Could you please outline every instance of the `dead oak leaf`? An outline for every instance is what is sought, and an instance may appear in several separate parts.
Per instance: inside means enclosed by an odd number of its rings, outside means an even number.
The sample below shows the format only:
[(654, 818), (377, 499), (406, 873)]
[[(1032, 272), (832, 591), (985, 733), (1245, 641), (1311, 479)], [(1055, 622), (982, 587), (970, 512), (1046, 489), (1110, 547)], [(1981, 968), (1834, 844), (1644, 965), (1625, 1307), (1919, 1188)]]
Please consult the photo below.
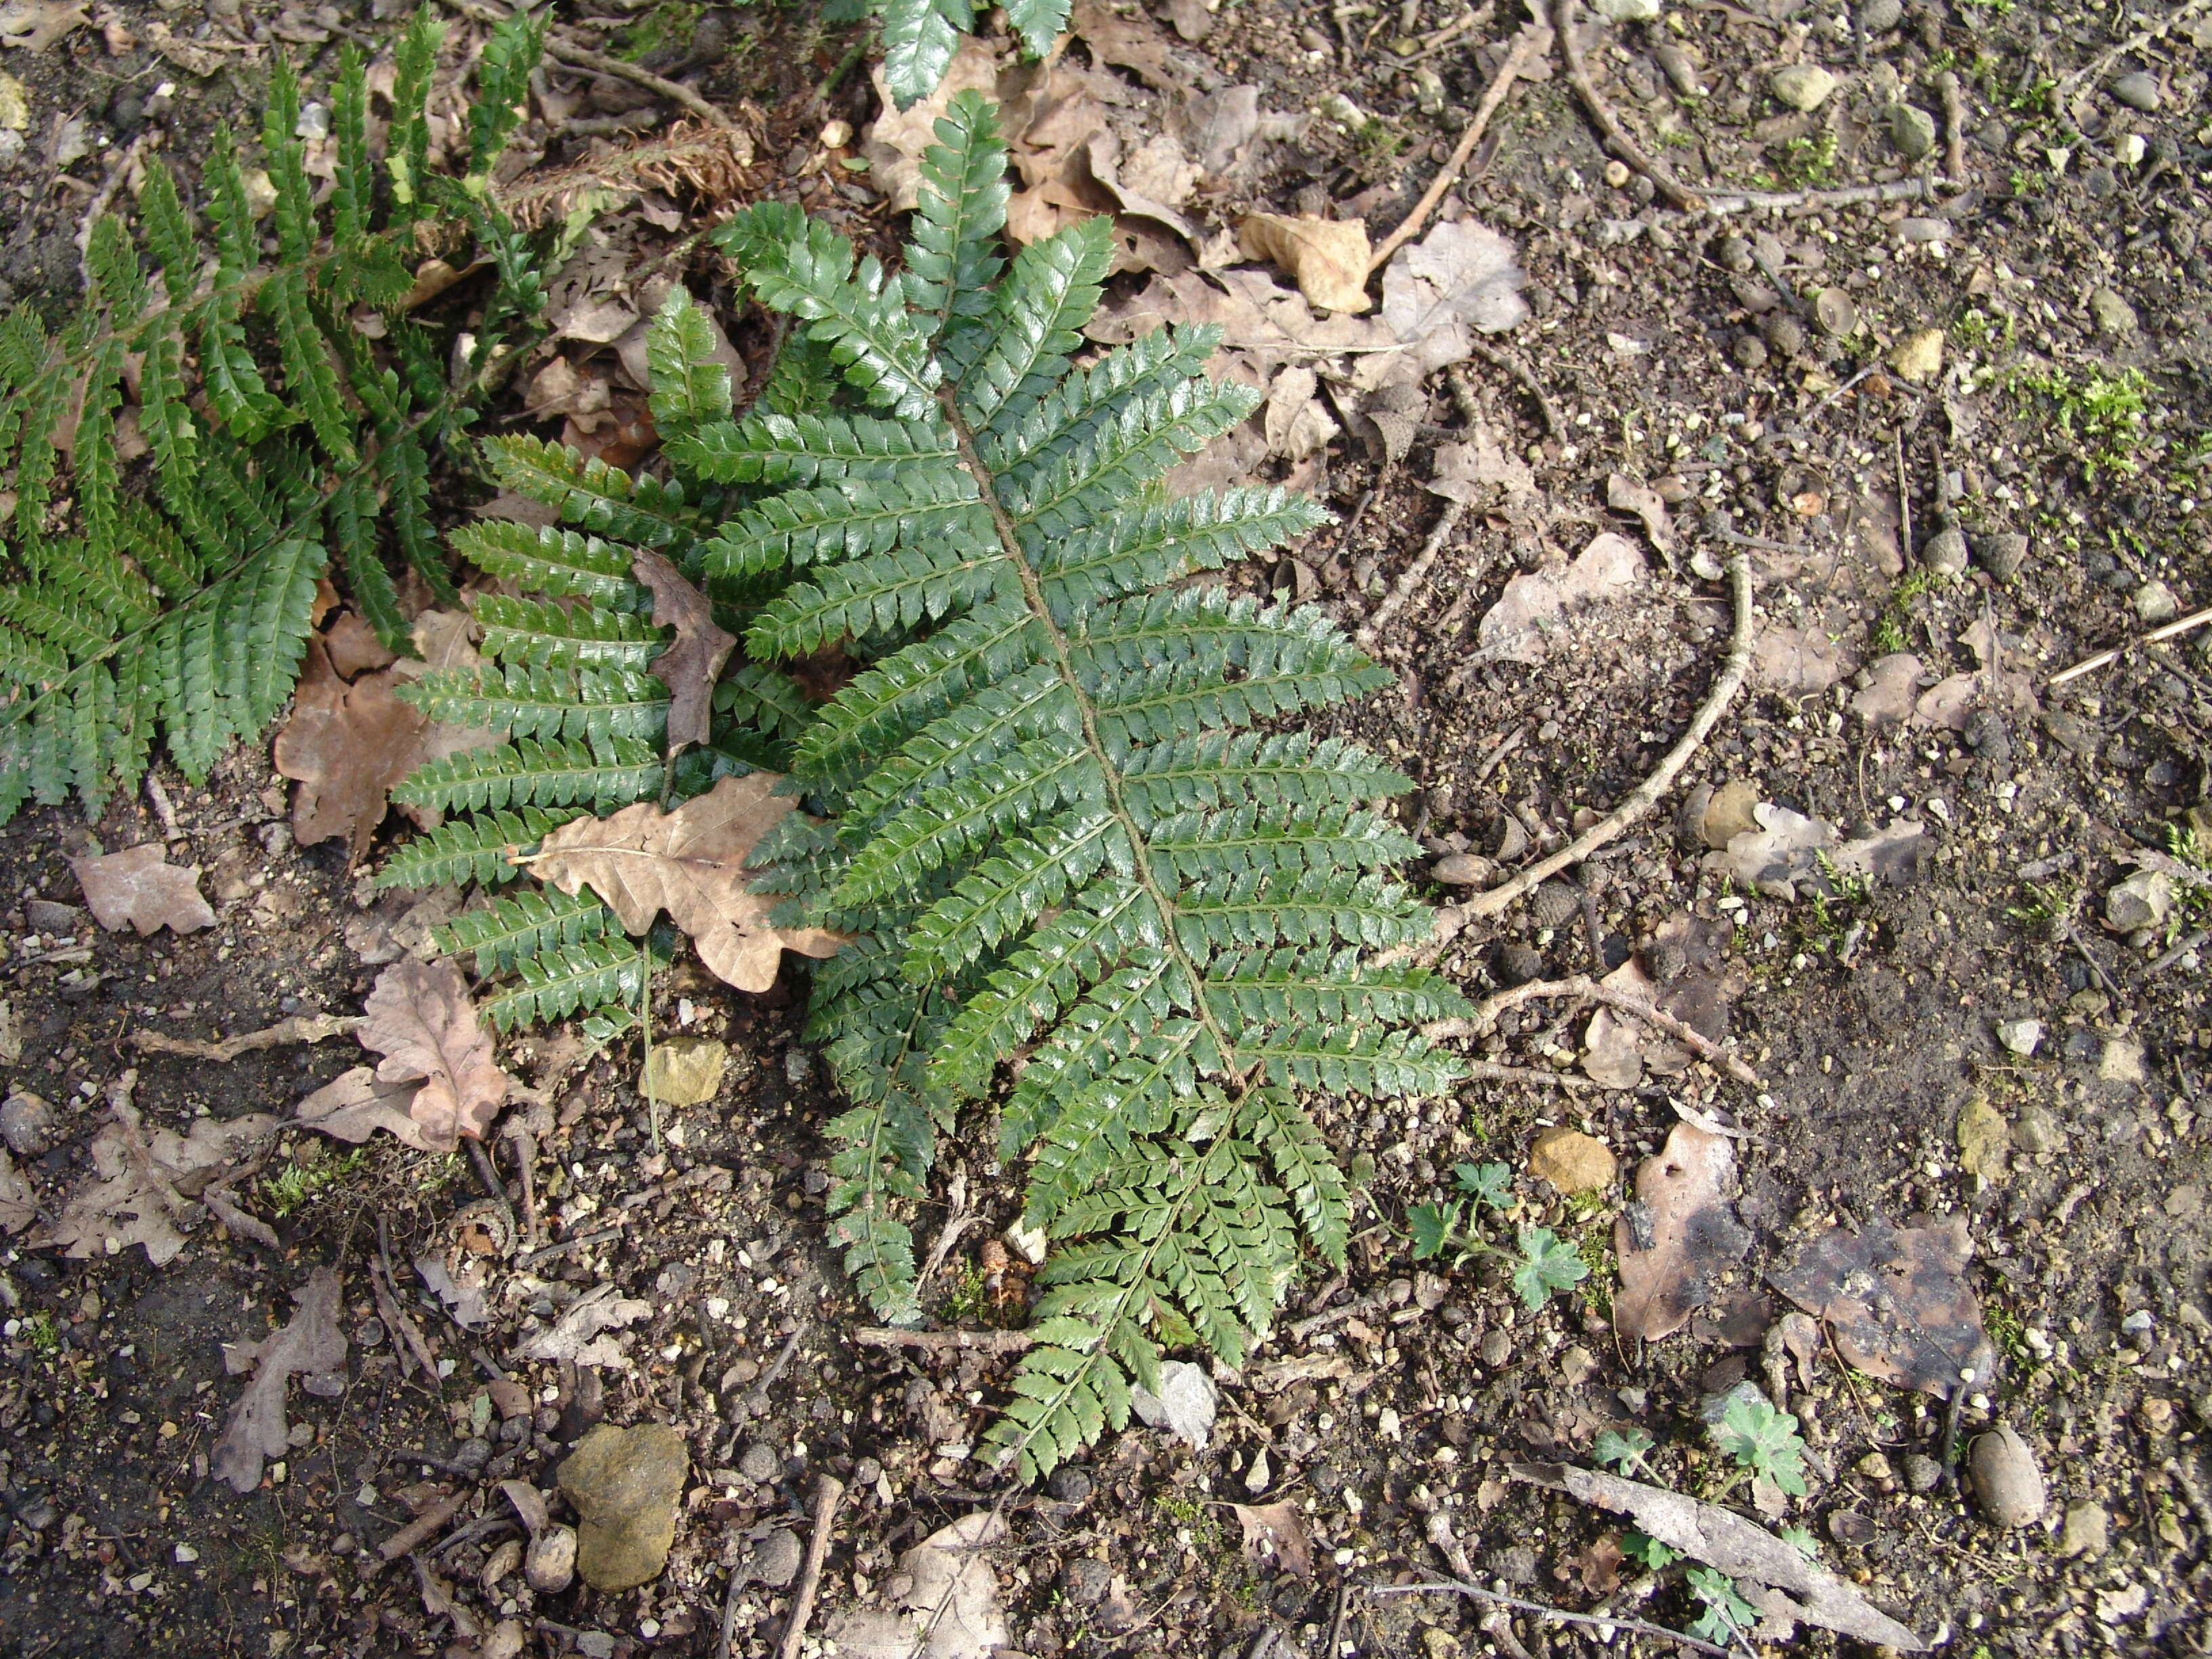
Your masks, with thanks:
[(275, 1130), (277, 1120), (269, 1114), (251, 1114), (229, 1120), (197, 1119), (185, 1136), (164, 1128), (148, 1135), (131, 1097), (137, 1073), (128, 1071), (108, 1089), (112, 1118), (94, 1137), (90, 1148), (94, 1174), (72, 1191), (54, 1225), (30, 1240), (33, 1248), (62, 1248), (71, 1259), (114, 1255), (135, 1244), (143, 1246), (151, 1265), (163, 1267), (180, 1252), (185, 1242), (182, 1228), (198, 1218), (200, 1194), (219, 1178), (234, 1156)]
[(380, 1081), (372, 1066), (354, 1066), (299, 1101), (291, 1121), (296, 1126), (358, 1145), (380, 1128), (416, 1150), (436, 1151), (409, 1109), (419, 1090), (415, 1083)]
[(1772, 1284), (1807, 1312), (1826, 1322), (1844, 1363), (1881, 1380), (1948, 1399), (1964, 1373), (1987, 1379), (1995, 1352), (1983, 1327), (1978, 1298), (1965, 1275), (1973, 1247), (1963, 1216), (1939, 1223), (1903, 1229), (1877, 1218), (1856, 1233), (1838, 1226), (1810, 1240), (1788, 1267), (1771, 1275)]
[(15, 1234), (30, 1225), (38, 1217), (36, 1197), (29, 1182), (16, 1166), (10, 1153), (0, 1148), (0, 1234)]
[(1271, 260), (1291, 275), (1309, 303), (1319, 310), (1358, 314), (1370, 310), (1371, 302), (1365, 289), (1371, 246), (1364, 220), (1325, 220), (1310, 216), (1290, 216), (1260, 211), (1246, 216), (1239, 226), (1240, 247), (1246, 258)]
[(265, 1460), (284, 1456), (290, 1443), (284, 1405), (289, 1379), (296, 1373), (313, 1379), (332, 1376), (343, 1366), (349, 1345), (337, 1322), (340, 1306), (340, 1281), (334, 1267), (317, 1267), (299, 1295), (294, 1316), (283, 1328), (259, 1340), (223, 1345), (227, 1372), (235, 1376), (251, 1369), (255, 1372), (231, 1413), (210, 1462), (210, 1472), (241, 1496), (251, 1492), (259, 1485)]
[(1285, 1570), (1299, 1577), (1310, 1577), (1312, 1568), (1310, 1546), (1295, 1499), (1286, 1498), (1266, 1504), (1231, 1504), (1242, 1528), (1243, 1547), (1247, 1555), (1258, 1561), (1272, 1552)]
[(1676, 1124), (1661, 1153), (1644, 1161), (1637, 1175), (1637, 1198), (1614, 1227), (1620, 1285), (1613, 1303), (1616, 1333), (1648, 1340), (1672, 1334), (1714, 1299), (1721, 1278), (1747, 1255), (1752, 1240), (1732, 1211), (1728, 1191), (1734, 1179), (1735, 1157), (1729, 1139), (1686, 1122)]
[(650, 672), (667, 686), (672, 696), (667, 717), (666, 738), (670, 752), (708, 741), (713, 688), (737, 642), (735, 637), (714, 624), (710, 602), (663, 554), (641, 548), (635, 554), (633, 574), (654, 594), (653, 623), (674, 628), (674, 639), (649, 665)]
[(334, 667), (327, 641), (310, 640), (289, 719), (273, 743), (274, 769), (300, 785), (294, 796), (293, 834), (303, 847), (337, 838), (347, 842), (349, 866), (365, 856), (386, 814), (388, 794), (422, 760), (428, 719), (396, 696), (397, 677), (389, 666), (362, 674), (349, 686)]
[(76, 29), (90, 21), (86, 6), (57, 0), (8, 0), (0, 6), (0, 45), (35, 52), (44, 51)]
[(539, 878), (573, 896), (588, 885), (615, 911), (629, 933), (642, 936), (663, 908), (690, 938), (707, 967), (726, 983), (747, 991), (763, 992), (773, 986), (785, 948), (817, 958), (830, 957), (844, 941), (842, 935), (816, 927), (779, 927), (769, 920), (780, 897), (750, 890), (756, 877), (745, 862), (761, 837), (794, 808), (793, 799), (774, 794), (777, 775), (758, 772), (720, 781), (713, 790), (667, 813), (649, 802), (626, 807), (605, 818), (579, 818), (546, 835), (531, 866)]
[(128, 925), (143, 937), (167, 925), (178, 933), (188, 933), (214, 925), (215, 913), (198, 890), (200, 867), (168, 865), (161, 843), (151, 842), (116, 853), (70, 859), (93, 915), (102, 928), (115, 932)]
[(356, 1035), (364, 1047), (385, 1056), (375, 1069), (376, 1079), (388, 1083), (422, 1079), (408, 1110), (428, 1143), (438, 1151), (453, 1151), (462, 1133), (481, 1139), (507, 1097), (511, 1081), (494, 1060), (492, 1039), (481, 1028), (459, 969), (448, 961), (431, 964), (406, 959), (384, 969), (363, 1006), (364, 1020)]

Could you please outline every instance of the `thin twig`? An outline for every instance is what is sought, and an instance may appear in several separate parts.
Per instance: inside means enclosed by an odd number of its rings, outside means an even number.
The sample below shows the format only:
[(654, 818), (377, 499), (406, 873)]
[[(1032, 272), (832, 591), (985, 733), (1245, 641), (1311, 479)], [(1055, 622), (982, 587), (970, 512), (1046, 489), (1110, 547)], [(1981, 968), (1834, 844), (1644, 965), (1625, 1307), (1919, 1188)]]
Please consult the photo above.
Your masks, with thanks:
[(1623, 1615), (1580, 1613), (1495, 1592), (1472, 1583), (1458, 1580), (1442, 1580), (1419, 1583), (1364, 1586), (1366, 1594), (1376, 1597), (1417, 1594), (1454, 1593), (1545, 1618), (1595, 1628), (1626, 1630), (1673, 1642), (1690, 1650), (1729, 1658), (1729, 1650), (1675, 1630)]
[(618, 1237), (623, 1230), (619, 1226), (610, 1226), (580, 1234), (529, 1252), (519, 1259), (518, 1267), (532, 1267), (575, 1249)]
[(1651, 180), (1656, 190), (1680, 210), (1696, 212), (1707, 205), (1700, 195), (1686, 187), (1670, 170), (1650, 155), (1626, 129), (1591, 80), (1575, 30), (1579, 9), (1576, 0), (1556, 0), (1553, 27), (1559, 40), (1570, 83), (1608, 143), (1621, 160)]
[(2212, 608), (2207, 608), (2165, 624), (2127, 643), (2098, 653), (2054, 676), (2047, 684), (2052, 690), (2110, 665), (2136, 647), (2159, 643), (2193, 630), (2212, 621)]
[(2160, 21), (2141, 30), (2114, 45), (2083, 67), (2062, 78), (2053, 94), (2051, 108), (2063, 111), (2071, 101), (2075, 89), (2084, 82), (2095, 82), (2121, 57), (2137, 52), (2168, 34), (2174, 27), (2212, 4), (2212, 0), (2186, 0)]
[(1749, 211), (1820, 210), (1854, 206), (1879, 205), (1904, 200), (1932, 199), (1936, 187), (1956, 182), (1947, 179), (1914, 178), (1881, 183), (1817, 190), (1809, 189), (1784, 191), (1714, 191), (1704, 197), (1698, 204), (1704, 212), (1717, 215)]
[(482, 1140), (475, 1136), (465, 1137), (473, 1167), (480, 1184), (500, 1211), (506, 1225), (509, 1251), (521, 1232), (521, 1228), (508, 1197)]
[(1558, 410), (1528, 368), (1514, 356), (1472, 337), (1468, 342), (1473, 355), (1515, 379), (1535, 402), (1548, 436), (1561, 437), (1564, 428)]
[(892, 1348), (914, 1348), (926, 1352), (975, 1352), (1005, 1354), (1024, 1352), (1035, 1343), (1031, 1333), (1023, 1330), (980, 1329), (958, 1329), (928, 1331), (888, 1328), (860, 1327), (851, 1332), (852, 1339), (862, 1346)]
[(1557, 851), (1526, 866), (1500, 885), (1475, 896), (1457, 908), (1463, 921), (1498, 915), (1558, 871), (1579, 862), (1618, 836), (1651, 810), (1669, 788), (1735, 699), (1748, 672), (1754, 631), (1753, 596), (1747, 557), (1741, 552), (1731, 555), (1727, 568), (1735, 608), (1735, 621), (1728, 654), (1707, 697), (1683, 735), (1655, 770), (1618, 808)]
[(1965, 107), (1961, 86), (1956, 71), (1947, 70), (1939, 76), (1938, 87), (1943, 112), (1946, 147), (1946, 169), (1954, 181), (1963, 179), (1966, 171), (1964, 141)]
[(447, 1524), (466, 1502), (469, 1493), (464, 1490), (439, 1501), (392, 1535), (379, 1548), (380, 1557), (387, 1565), (412, 1552)]
[(1464, 503), (1455, 500), (1449, 501), (1419, 552), (1403, 571), (1364, 623), (1358, 629), (1354, 639), (1363, 650), (1371, 649), (1381, 629), (1392, 620), (1422, 582), (1464, 514)]
[[(726, 130), (736, 130), (736, 122), (693, 89), (622, 59), (582, 47), (557, 32), (550, 35), (545, 48), (546, 56), (570, 66), (631, 82), (674, 103), (697, 118)], [(481, 22), (495, 25), (507, 21), (507, 14), (478, 0), (444, 0), (449, 8)]]
[(1455, 1018), (1431, 1022), (1420, 1029), (1424, 1039), (1431, 1042), (1480, 1036), (1492, 1028), (1498, 1015), (1527, 1001), (1553, 998), (1576, 998), (1599, 1001), (1636, 1017), (1689, 1048), (1745, 1086), (1756, 1090), (1765, 1086), (1759, 1074), (1749, 1065), (1683, 1021), (1633, 992), (1604, 984), (1584, 975), (1553, 981), (1534, 981), (1498, 992), (1475, 1006), (1472, 1018)]
[(825, 1474), (819, 1479), (813, 1526), (794, 1595), (792, 1608), (779, 1650), (779, 1659), (797, 1659), (818, 1589), (834, 1519), (846, 1490), (843, 1481)]
[(2171, 968), (2191, 952), (2199, 949), (2212, 937), (2212, 929), (2197, 928), (2185, 935), (2173, 947), (2149, 963), (2145, 971), (2147, 976), (2155, 975)]
[(1571, 1091), (1592, 1091), (1606, 1086), (1592, 1079), (1534, 1067), (1518, 1067), (1486, 1061), (1463, 1060), (1460, 1075), (1464, 1080), (1528, 1084), (1566, 1089)]
[(1524, 69), (1543, 47), (1544, 27), (1533, 22), (1522, 27), (1457, 144), (1406, 219), (1372, 252), (1368, 267), (1369, 276), (1380, 270), (1402, 245), (1420, 233), (1432, 211), (1458, 178), (1495, 113)]
[(361, 1016), (319, 1015), (290, 1017), (258, 1030), (215, 1041), (172, 1036), (149, 1030), (133, 1030), (128, 1041), (142, 1052), (168, 1054), (221, 1062), (233, 1061), (243, 1054), (293, 1044), (313, 1044), (354, 1031), (363, 1023)]

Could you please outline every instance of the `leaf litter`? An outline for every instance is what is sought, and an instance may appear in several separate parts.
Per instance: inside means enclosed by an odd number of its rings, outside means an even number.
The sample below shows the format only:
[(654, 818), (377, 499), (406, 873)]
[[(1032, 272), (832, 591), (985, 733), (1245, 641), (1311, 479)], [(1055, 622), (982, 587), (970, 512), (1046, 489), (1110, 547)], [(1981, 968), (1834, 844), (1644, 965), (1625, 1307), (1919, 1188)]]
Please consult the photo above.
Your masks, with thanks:
[(1947, 1399), (1967, 1379), (1987, 1382), (1995, 1362), (1995, 1350), (1982, 1325), (1978, 1300), (1964, 1274), (1973, 1248), (1965, 1217), (1903, 1228), (1877, 1218), (1856, 1232), (1838, 1225), (1808, 1241), (1790, 1264), (1770, 1276), (1773, 1285), (1808, 1314), (1826, 1322), (1844, 1362), (1874, 1377)]
[(223, 1345), (226, 1371), (234, 1376), (251, 1370), (254, 1374), (233, 1408), (210, 1459), (210, 1472), (241, 1496), (253, 1492), (261, 1482), (265, 1461), (283, 1457), (289, 1447), (289, 1429), (285, 1414), (287, 1388), (292, 1376), (302, 1376), (310, 1392), (334, 1395), (342, 1391), (348, 1341), (339, 1328), (340, 1281), (335, 1267), (318, 1267), (298, 1293), (295, 1316), (283, 1328), (259, 1340)]
[(900, 1558), (899, 1571), (886, 1582), (899, 1609), (864, 1608), (845, 1611), (830, 1621), (824, 1634), (845, 1659), (992, 1659), (1013, 1639), (988, 1550), (1004, 1540), (1006, 1523), (994, 1510), (969, 1515), (933, 1533)]
[(795, 799), (774, 793), (782, 780), (773, 773), (720, 779), (712, 790), (666, 813), (652, 803), (640, 803), (603, 818), (579, 818), (547, 834), (530, 864), (538, 878), (573, 896), (588, 885), (613, 909), (629, 933), (641, 937), (663, 909), (691, 939), (706, 967), (726, 983), (750, 992), (765, 992), (775, 983), (785, 949), (814, 958), (828, 958), (844, 943), (843, 936), (822, 928), (777, 925), (771, 915), (784, 901), (776, 895), (756, 893), (747, 860), (759, 839), (795, 808)]
[(1613, 1327), (1619, 1335), (1652, 1341), (1678, 1332), (1697, 1310), (1714, 1302), (1728, 1272), (1747, 1255), (1753, 1239), (1735, 1216), (1729, 1195), (1735, 1175), (1734, 1149), (1729, 1139), (1684, 1121), (1674, 1126), (1660, 1153), (1644, 1160), (1638, 1171), (1635, 1196), (1614, 1224), (1614, 1240), (1620, 1283), (1613, 1299)]
[(672, 700), (667, 717), (666, 742), (669, 753), (708, 740), (714, 686), (738, 641), (714, 623), (711, 603), (663, 554), (642, 548), (635, 551), (633, 574), (653, 593), (653, 623), (674, 629), (672, 641), (650, 664), (649, 671), (669, 688)]
[(113, 932), (129, 926), (143, 937), (166, 927), (181, 935), (214, 926), (216, 915), (199, 890), (200, 867), (171, 866), (161, 842), (149, 842), (117, 853), (71, 858), (70, 863), (79, 881), (94, 919), (102, 928)]
[(388, 1085), (420, 1081), (407, 1110), (433, 1149), (453, 1151), (461, 1134), (481, 1139), (510, 1091), (511, 1080), (495, 1061), (493, 1039), (481, 1028), (459, 969), (448, 961), (432, 964), (409, 960), (395, 963), (381, 973), (363, 1006), (364, 1019), (356, 1034), (364, 1047), (384, 1056), (375, 1068), (376, 1080)]

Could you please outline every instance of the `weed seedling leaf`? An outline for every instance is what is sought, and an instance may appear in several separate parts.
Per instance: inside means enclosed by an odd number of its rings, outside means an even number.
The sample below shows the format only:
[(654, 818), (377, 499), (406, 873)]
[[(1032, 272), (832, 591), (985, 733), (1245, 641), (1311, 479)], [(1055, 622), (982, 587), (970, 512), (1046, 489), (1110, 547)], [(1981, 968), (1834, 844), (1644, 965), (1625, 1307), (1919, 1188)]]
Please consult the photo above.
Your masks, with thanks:
[(1587, 1278), (1589, 1270), (1572, 1245), (1558, 1238), (1549, 1228), (1521, 1229), (1518, 1237), (1520, 1257), (1511, 1277), (1514, 1287), (1531, 1310), (1542, 1309), (1554, 1292), (1564, 1291)]
[(1500, 1161), (1479, 1164), (1462, 1163), (1454, 1165), (1454, 1176), (1460, 1189), (1475, 1199), (1480, 1206), (1501, 1213), (1511, 1207), (1510, 1185), (1512, 1177), (1510, 1166)]
[(1799, 1419), (1765, 1401), (1739, 1397), (1729, 1403), (1716, 1431), (1716, 1443), (1743, 1468), (1771, 1480), (1781, 1490), (1795, 1496), (1803, 1496), (1806, 1491), (1802, 1468), (1805, 1443), (1796, 1431)]

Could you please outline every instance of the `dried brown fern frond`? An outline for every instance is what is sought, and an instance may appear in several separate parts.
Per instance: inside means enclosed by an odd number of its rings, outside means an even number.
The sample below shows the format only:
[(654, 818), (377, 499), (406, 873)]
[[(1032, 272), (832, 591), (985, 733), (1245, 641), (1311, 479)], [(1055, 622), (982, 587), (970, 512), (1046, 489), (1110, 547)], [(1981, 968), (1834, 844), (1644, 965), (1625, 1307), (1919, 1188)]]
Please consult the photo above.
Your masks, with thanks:
[(611, 146), (580, 162), (527, 173), (496, 191), (499, 205), (517, 225), (527, 229), (566, 218), (580, 208), (606, 208), (647, 190), (659, 190), (703, 210), (720, 207), (749, 191), (756, 162), (757, 116), (743, 105), (735, 113), (741, 125), (732, 129), (680, 121), (661, 134), (623, 146)]

